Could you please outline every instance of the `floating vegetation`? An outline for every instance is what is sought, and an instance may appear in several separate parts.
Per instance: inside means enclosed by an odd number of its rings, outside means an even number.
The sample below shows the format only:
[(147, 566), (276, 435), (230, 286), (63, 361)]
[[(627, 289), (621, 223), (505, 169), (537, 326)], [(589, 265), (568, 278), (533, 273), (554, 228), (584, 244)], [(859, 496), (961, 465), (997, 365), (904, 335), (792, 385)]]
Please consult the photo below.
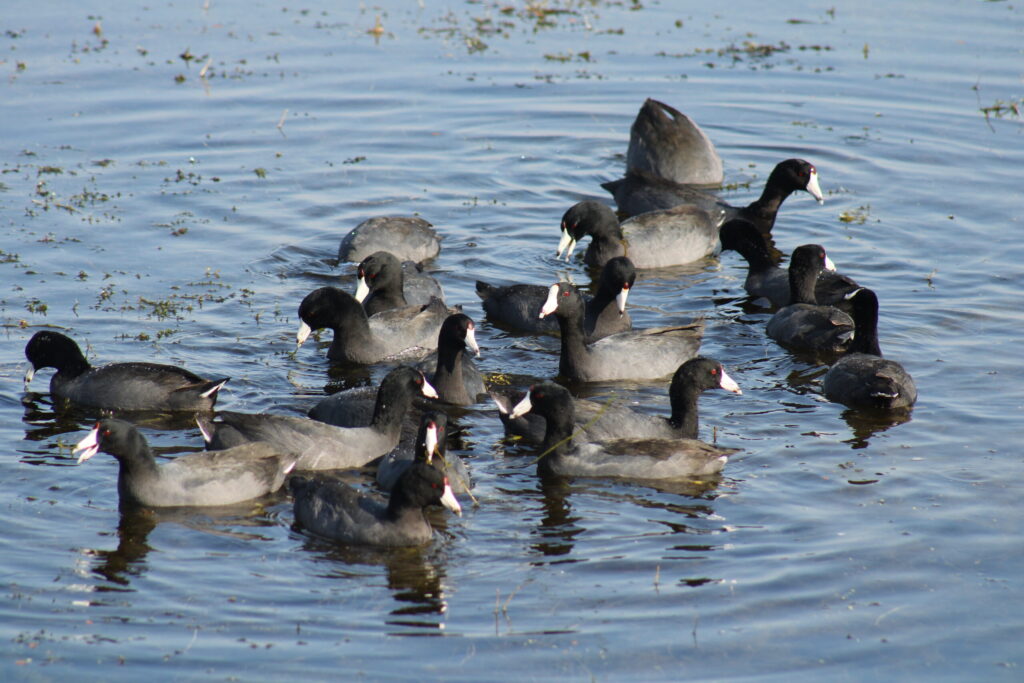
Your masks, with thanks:
[(839, 216), (840, 222), (851, 224), (865, 224), (869, 217), (870, 209), (870, 205), (862, 205), (856, 209), (842, 212)]
[(592, 60), (590, 51), (582, 51), (584, 52), (574, 53), (570, 52), (566, 54), (545, 54), (544, 59), (548, 61), (565, 62), (576, 61), (591, 62)]
[(984, 114), (987, 120), (991, 116), (998, 118), (1010, 116), (1017, 118), (1021, 118), (1021, 109), (1024, 104), (1024, 100), (1020, 99), (1016, 99), (1008, 101), (998, 100), (993, 104), (989, 106), (980, 108), (980, 111)]
[[(515, 30), (537, 32), (559, 26), (559, 17), (572, 18), (572, 24), (593, 31), (589, 18), (581, 14), (581, 7), (597, 4), (593, 2), (581, 2), (570, 0), (531, 0), (520, 5), (510, 3), (490, 4), (484, 7), (484, 14), (462, 17), (451, 10), (437, 19), (439, 25), (419, 28), (421, 34), (434, 35), (462, 44), (469, 53), (483, 52), (489, 48), (488, 40), (498, 37), (509, 38)], [(642, 9), (641, 5), (634, 0), (630, 9)]]
[[(795, 51), (821, 53), (834, 51), (832, 46), (816, 44), (793, 46), (783, 41), (776, 44), (755, 42), (754, 40), (746, 40), (741, 43), (732, 43), (724, 47), (698, 48), (690, 52), (678, 53), (656, 52), (656, 56), (676, 58), (702, 58), (706, 60), (711, 55), (729, 62), (704, 61), (702, 65), (707, 68), (730, 67), (746, 65), (754, 69), (770, 69), (781, 64), (789, 65), (798, 70), (802, 70), (806, 67), (794, 57), (790, 57), (780, 62), (776, 59), (781, 55), (788, 55)], [(830, 71), (833, 67), (815, 67), (816, 71)]]

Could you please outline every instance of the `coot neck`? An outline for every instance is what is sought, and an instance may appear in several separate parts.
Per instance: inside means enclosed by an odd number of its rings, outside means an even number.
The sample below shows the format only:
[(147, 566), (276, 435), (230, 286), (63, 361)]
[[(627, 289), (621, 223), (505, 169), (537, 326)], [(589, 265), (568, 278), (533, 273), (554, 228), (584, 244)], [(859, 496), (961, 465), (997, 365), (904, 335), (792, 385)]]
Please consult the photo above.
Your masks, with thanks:
[(554, 465), (570, 448), (572, 442), (571, 438), (574, 426), (572, 410), (561, 410), (552, 415), (545, 415), (546, 423), (545, 435), (540, 452), (544, 454), (537, 463), (537, 473), (543, 476), (552, 474)]
[(441, 397), (450, 396), (454, 392), (464, 392), (463, 379), (463, 358), (465, 351), (465, 344), (461, 340), (449, 339), (446, 344), (444, 339), (438, 348), (437, 365), (432, 381), (435, 389)]
[(333, 330), (334, 338), (328, 354), (330, 358), (338, 360), (358, 360), (358, 349), (372, 348), (372, 342), (369, 325), (366, 313), (360, 305), (356, 305), (350, 309), (346, 308), (347, 315), (342, 315), (341, 311), (336, 311), (326, 326)]
[(408, 305), (404, 296), (402, 289), (402, 282), (393, 283), (389, 283), (372, 291), (363, 302), (363, 307), (367, 317), (383, 311), (390, 310)]
[(791, 262), (788, 273), (789, 284), (792, 304), (804, 303), (814, 305), (816, 301), (815, 285), (818, 274), (817, 270), (798, 264), (795, 267)]
[(784, 187), (773, 172), (769, 177), (761, 196), (753, 202), (739, 211), (740, 216), (750, 221), (764, 234), (770, 233), (774, 225), (779, 209), (792, 190)]
[(119, 494), (122, 500), (135, 498), (130, 490), (129, 481), (141, 481), (147, 479), (156, 479), (159, 475), (159, 467), (148, 445), (142, 436), (136, 432), (126, 437), (130, 439), (118, 453), (112, 453), (119, 463), (118, 486)]
[(568, 377), (577, 377), (581, 375), (579, 363), (583, 356), (588, 353), (586, 346), (583, 325), (583, 316), (582, 305), (567, 311), (560, 311), (556, 313), (561, 335), (561, 346), (559, 366), (559, 370), (562, 375)]
[(400, 431), (403, 418), (411, 406), (412, 398), (409, 391), (388, 382), (386, 377), (377, 395), (371, 424), (377, 431), (389, 434), (396, 434)]
[(77, 345), (69, 350), (68, 355), (64, 356), (56, 367), (58, 372), (64, 377), (68, 379), (76, 378), (91, 369), (91, 365), (86, 359)]
[(853, 308), (853, 315), (855, 326), (854, 337), (846, 353), (862, 353), (882, 357), (877, 333), (878, 313), (878, 300), (870, 291), (866, 295), (863, 291), (854, 295)]
[(692, 384), (688, 383), (674, 383), (670, 388), (671, 417), (669, 419), (669, 423), (674, 429), (678, 430), (680, 438), (696, 439), (698, 435), (698, 404), (699, 392)]

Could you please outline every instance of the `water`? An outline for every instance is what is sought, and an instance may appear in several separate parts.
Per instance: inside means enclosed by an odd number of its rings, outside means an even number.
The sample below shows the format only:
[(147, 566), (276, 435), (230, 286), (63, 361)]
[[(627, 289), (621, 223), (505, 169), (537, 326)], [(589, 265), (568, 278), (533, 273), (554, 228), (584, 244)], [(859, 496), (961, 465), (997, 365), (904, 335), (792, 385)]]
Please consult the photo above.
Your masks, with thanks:
[[(11, 7), (4, 16), (0, 218), (3, 222), (3, 424), (2, 669), (6, 678), (191, 679), (329, 677), (482, 679), (599, 678), (1018, 680), (1022, 559), (1018, 430), (1022, 406), (1019, 331), (1022, 125), (1013, 111), (985, 116), (980, 109), (1021, 100), (1023, 25), (1020, 6), (1006, 2), (788, 4), (775, 10), (746, 0), (714, 10), (671, 3), (550, 2), (548, 15), (522, 4), (383, 1), (369, 5), (175, 2), (132, 9), (59, 3)], [(548, 282), (565, 271), (586, 285), (584, 269), (553, 260), (561, 212), (580, 198), (610, 199), (598, 186), (621, 173), (631, 118), (648, 95), (677, 106), (703, 125), (725, 160), (729, 201), (750, 202), (777, 160), (798, 155), (818, 164), (827, 201), (821, 208), (803, 194), (787, 201), (775, 230), (779, 248), (822, 242), (843, 271), (879, 292), (881, 347), (913, 373), (922, 396), (908, 421), (867, 421), (819, 398), (820, 367), (782, 351), (763, 335), (767, 314), (743, 301), (743, 265), (734, 253), (689, 267), (642, 274), (630, 303), (637, 328), (706, 316), (705, 354), (722, 360), (745, 394), (707, 393), (701, 399), (701, 437), (742, 449), (719, 482), (653, 487), (588, 479), (542, 487), (522, 451), (502, 443), (496, 413), (485, 403), (464, 412), (457, 450), (473, 469), (480, 503), (459, 519), (436, 515), (436, 541), (423, 549), (385, 553), (333, 546), (294, 531), (286, 496), (223, 511), (118, 513), (115, 460), (104, 455), (78, 468), (68, 452), (90, 421), (53, 415), (43, 372), (25, 393), (23, 345), (42, 326), (66, 329), (95, 361), (153, 359), (232, 378), (222, 408), (300, 414), (328, 389), (376, 381), (383, 370), (332, 376), (321, 343), (292, 354), (297, 304), (307, 291), (341, 277), (350, 288), (352, 266), (333, 264), (339, 238), (367, 216), (422, 214), (446, 235), (436, 269), (449, 297), (479, 321), (484, 370), (525, 382), (557, 372), (554, 342), (507, 335), (485, 323), (473, 280)], [(615, 391), (653, 411), (668, 411), (664, 387), (655, 384), (588, 387), (588, 393)], [(199, 448), (196, 429), (146, 429), (147, 438), (166, 456)]]

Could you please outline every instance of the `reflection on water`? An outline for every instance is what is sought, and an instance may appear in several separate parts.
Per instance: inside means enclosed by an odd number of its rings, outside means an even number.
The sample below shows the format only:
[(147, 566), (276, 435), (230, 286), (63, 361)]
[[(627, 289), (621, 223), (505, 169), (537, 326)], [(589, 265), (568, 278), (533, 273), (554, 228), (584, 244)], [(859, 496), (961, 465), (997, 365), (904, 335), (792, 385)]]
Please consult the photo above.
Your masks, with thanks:
[(868, 447), (871, 438), (896, 426), (910, 422), (912, 418), (913, 407), (908, 409), (895, 411), (875, 411), (860, 409), (847, 409), (842, 412), (842, 417), (850, 427), (853, 436), (843, 442), (850, 444), (852, 449), (863, 449)]
[(120, 590), (129, 586), (131, 577), (138, 577), (145, 569), (144, 561), (151, 548), (147, 541), (149, 534), (157, 524), (157, 515), (152, 509), (138, 507), (122, 509), (116, 533), (118, 540), (118, 545), (114, 550), (88, 549), (81, 551), (95, 558), (92, 571), (112, 583), (116, 584), (119, 588), (100, 585), (95, 589), (101, 592), (113, 590)]
[(146, 570), (146, 557), (152, 549), (148, 541), (150, 533), (160, 524), (175, 524), (203, 533), (246, 541), (267, 541), (268, 536), (256, 530), (276, 528), (279, 524), (267, 514), (266, 507), (281, 499), (280, 493), (231, 506), (195, 508), (151, 508), (130, 504), (120, 504), (120, 518), (116, 532), (118, 544), (114, 550), (82, 548), (81, 554), (94, 558), (91, 571), (117, 586), (97, 585), (97, 592), (128, 590), (133, 577), (141, 576)]
[[(540, 478), (537, 484), (544, 512), (533, 534), (536, 538), (531, 547), (545, 557), (560, 557), (569, 555), (573, 548), (573, 540), (586, 529), (578, 524), (580, 517), (572, 515), (572, 507), (570, 503), (570, 495), (572, 491), (571, 481), (562, 477)], [(575, 559), (562, 561), (579, 561)]]
[[(327, 564), (327, 570), (318, 574), (321, 578), (359, 581), (376, 574), (376, 569), (382, 567), (386, 573), (388, 587), (397, 605), (389, 611), (385, 625), (410, 629), (390, 633), (390, 635), (441, 635), (445, 624), (441, 616), (447, 612), (447, 600), (445, 592), (446, 575), (444, 550), (435, 545), (401, 548), (377, 548), (366, 546), (349, 546), (306, 535), (302, 542), (302, 549), (322, 565)], [(429, 515), (436, 534), (443, 533), (438, 527), (438, 516)]]

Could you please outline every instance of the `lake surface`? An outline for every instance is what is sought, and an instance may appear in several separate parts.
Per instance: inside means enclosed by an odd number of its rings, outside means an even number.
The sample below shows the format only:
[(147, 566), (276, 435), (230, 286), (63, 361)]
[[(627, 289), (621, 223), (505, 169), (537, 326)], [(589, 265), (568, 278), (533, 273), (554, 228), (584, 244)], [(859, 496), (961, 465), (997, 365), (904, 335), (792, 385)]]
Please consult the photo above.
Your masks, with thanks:
[[(2, 416), (0, 670), (6, 680), (267, 679), (496, 679), (1020, 680), (1024, 557), (1020, 434), (1024, 407), (1021, 330), (1024, 127), (1015, 106), (1024, 94), (1024, 17), (1018, 2), (727, 3), (619, 2), (466, 2), (286, 3), (216, 0), (133, 6), (63, 2), (10, 5), (2, 17), (0, 206), (3, 297)], [(386, 368), (333, 374), (324, 354), (329, 333), (293, 354), (297, 304), (310, 289), (332, 283), (354, 288), (353, 265), (334, 263), (340, 237), (374, 215), (422, 215), (446, 236), (431, 269), (479, 326), (483, 370), (521, 386), (557, 373), (556, 340), (510, 335), (486, 323), (473, 281), (551, 283), (560, 273), (589, 284), (583, 265), (554, 260), (561, 214), (583, 197), (612, 202), (599, 185), (622, 172), (630, 123), (647, 96), (673, 104), (700, 123), (725, 160), (728, 201), (750, 202), (777, 161), (797, 155), (817, 164), (827, 201), (820, 207), (803, 192), (786, 201), (774, 232), (780, 250), (821, 242), (843, 271), (879, 293), (881, 348), (914, 374), (921, 397), (908, 419), (881, 422), (851, 413), (819, 396), (822, 367), (784, 351), (764, 335), (768, 314), (743, 296), (744, 263), (734, 252), (687, 267), (642, 273), (629, 300), (635, 328), (706, 318), (703, 354), (721, 360), (745, 393), (706, 392), (700, 400), (702, 438), (740, 449), (719, 481), (658, 487), (594, 479), (541, 485), (525, 449), (504, 443), (496, 412), (487, 402), (457, 413), (462, 430), (452, 449), (468, 461), (478, 485), (461, 518), (435, 514), (436, 541), (421, 549), (381, 553), (322, 542), (294, 529), (287, 495), (230, 510), (119, 513), (112, 457), (77, 466), (69, 451), (91, 424), (89, 416), (56, 416), (46, 393), (49, 370), (24, 389), (24, 344), (38, 328), (64, 329), (95, 361), (156, 360), (231, 379), (219, 407), (300, 415), (328, 391), (378, 381)], [(666, 414), (664, 383), (588, 386)], [(200, 433), (189, 428), (144, 430), (162, 455), (199, 450)]]

